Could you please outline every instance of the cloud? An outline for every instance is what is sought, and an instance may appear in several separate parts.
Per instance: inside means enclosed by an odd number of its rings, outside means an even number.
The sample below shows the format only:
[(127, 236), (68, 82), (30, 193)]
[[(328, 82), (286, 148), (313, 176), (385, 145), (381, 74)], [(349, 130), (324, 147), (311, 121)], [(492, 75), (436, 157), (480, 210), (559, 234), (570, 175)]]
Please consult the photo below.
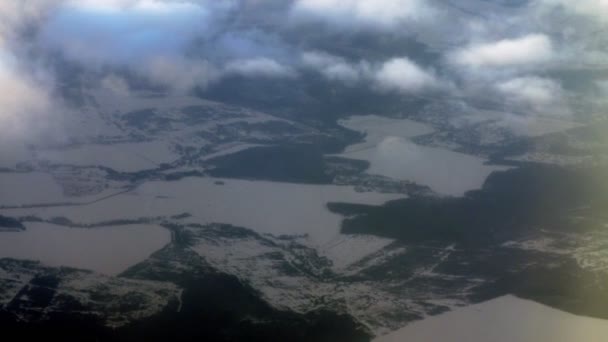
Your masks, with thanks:
[(60, 54), (69, 61), (76, 63), (87, 70), (126, 69), (134, 72), (156, 85), (162, 86), (174, 92), (185, 92), (196, 86), (205, 86), (219, 77), (216, 69), (207, 59), (193, 56), (190, 52), (197, 40), (213, 36), (222, 28), (221, 23), (234, 7), (234, 1), (214, 1), (104, 0), (82, 0), (77, 1), (63, 1), (38, 27), (37, 45), (48, 54)]
[(290, 47), (282, 42), (280, 38), (276, 33), (263, 31), (255, 28), (247, 28), (243, 30), (232, 30), (228, 29), (224, 30), (219, 34), (204, 42), (201, 52), (210, 58), (219, 62), (232, 59), (249, 59), (263, 57), (271, 58), (277, 60), (290, 58), (288, 51)]
[(126, 97), (131, 94), (131, 90), (129, 85), (127, 81), (122, 77), (115, 74), (111, 74), (106, 76), (101, 80), (100, 85), (102, 89), (107, 90), (114, 94), (122, 97)]
[(374, 75), (374, 81), (379, 90), (384, 91), (395, 91), (405, 93), (417, 92), (422, 90), (436, 87), (439, 83), (433, 73), (423, 69), (411, 61), (407, 58), (395, 58), (384, 63)]
[(240, 60), (234, 60), (225, 65), (224, 71), (229, 74), (235, 74), (248, 77), (276, 77), (283, 78), (285, 77), (290, 78), (296, 76), (296, 72), (290, 67), (284, 65), (272, 59), (263, 57), (248, 59)]
[(26, 74), (22, 73), (14, 56), (10, 56), (8, 52), (0, 50), (0, 126), (3, 130), (3, 135), (7, 134), (22, 133), (24, 124), (32, 119), (36, 116), (43, 115), (46, 111), (50, 109), (50, 97), (43, 87), (40, 87), (34, 79), (30, 79)]
[(548, 114), (565, 115), (569, 112), (564, 103), (564, 92), (560, 84), (554, 80), (550, 79), (533, 76), (520, 77), (501, 82), (496, 85), (498, 92), (506, 97), (506, 101), (517, 106), (520, 106), (525, 109), (533, 112), (533, 114)]
[(541, 4), (546, 6), (557, 7), (564, 9), (567, 11), (581, 15), (593, 17), (602, 21), (608, 20), (607, 13), (608, 15), (608, 0), (578, 0), (574, 1), (568, 0), (540, 0)]
[(604, 80), (599, 80), (595, 81), (595, 85), (598, 90), (599, 90), (600, 94), (604, 95), (608, 95), (608, 80), (602, 79)]
[(37, 62), (29, 59), (24, 53), (28, 48), (20, 38), (20, 34), (33, 22), (37, 22), (54, 5), (54, 1), (38, 0), (40, 1), (0, 1), (0, 126), (2, 130), (0, 137), (0, 167), (14, 167), (16, 163), (27, 159), (30, 153), (26, 145), (36, 143), (43, 137), (47, 138), (47, 133), (56, 129), (61, 125), (61, 118), (58, 108), (61, 101), (57, 101), (51, 92), (54, 87), (52, 79), (47, 72), (39, 67)]
[(550, 38), (545, 35), (539, 34), (531, 34), (515, 39), (506, 39), (484, 44), (474, 44), (464, 48), (451, 52), (448, 56), (448, 60), (453, 64), (476, 68), (483, 67), (517, 67), (536, 64), (549, 61), (554, 55), (553, 47)]
[(304, 67), (319, 72), (328, 80), (340, 82), (348, 86), (352, 86), (361, 82), (371, 85), (370, 89), (375, 91), (384, 92), (411, 93), (427, 90), (439, 87), (439, 82), (433, 72), (425, 70), (406, 57), (394, 58), (381, 63), (371, 63), (363, 59), (357, 63), (352, 63), (343, 58), (322, 52), (315, 51), (302, 53), (301, 59)]
[(149, 0), (127, 1), (128, 0), (100, 1), (87, 0), (82, 2), (66, 2), (44, 24), (40, 31), (39, 44), (47, 48), (60, 52), (66, 57), (77, 62), (86, 63), (89, 67), (93, 64), (108, 65), (139, 63), (143, 60), (161, 55), (183, 54), (190, 43), (198, 34), (211, 29), (212, 24), (211, 9), (191, 2), (161, 2)]
[(418, 21), (424, 18), (428, 18), (433, 12), (427, 1), (417, 0), (376, 0), (372, 1), (368, 0), (296, 0), (292, 8), (292, 14), (296, 19), (303, 20), (311, 19), (322, 20), (333, 25), (355, 27), (361, 25), (385, 29), (391, 29), (407, 22)]
[(30, 152), (27, 146), (42, 141), (60, 141), (64, 135), (59, 133), (63, 124), (60, 108), (61, 101), (57, 101), (50, 91), (53, 87), (49, 84), (50, 80), (44, 78), (42, 74), (32, 74), (27, 69), (28, 65), (22, 65), (17, 57), (4, 47), (0, 46), (0, 126), (2, 130), (0, 137), (0, 167), (13, 167), (18, 163), (29, 158)]
[(219, 71), (211, 64), (203, 60), (194, 60), (178, 56), (164, 56), (160, 55), (151, 57), (141, 65), (134, 68), (138, 73), (144, 76), (155, 85), (162, 86), (176, 93), (185, 93), (196, 87), (207, 87), (209, 83), (219, 79)]
[(8, 140), (23, 140), (36, 135), (40, 126), (46, 124), (45, 116), (54, 110), (51, 99), (52, 79), (44, 70), (39, 69), (35, 63), (21, 55), (25, 49), (22, 45), (18, 35), (30, 24), (38, 21), (56, 4), (56, 0), (41, 0), (37, 1), (0, 1), (0, 126), (3, 130), (2, 138), (5, 144)]
[[(605, 46), (607, 41), (601, 34), (591, 37), (602, 25), (586, 17), (602, 18), (608, 0), (539, 0), (519, 6), (494, 5), (477, 7), (468, 1), (456, 6), (421, 0), (65, 0), (0, 1), (0, 48), (17, 63), (7, 64), (3, 82), (10, 82), (25, 95), (28, 88), (39, 99), (47, 99), (53, 107), (62, 84), (39, 80), (67, 65), (78, 65), (73, 70), (92, 77), (72, 77), (95, 84), (85, 86), (99, 86), (123, 94), (135, 92), (140, 80), (179, 93), (188, 92), (196, 87), (213, 87), (215, 82), (231, 75), (247, 77), (297, 77), (305, 72), (316, 72), (329, 82), (366, 87), (371, 91), (407, 94), (440, 89), (466, 102), (488, 99), (500, 106), (505, 103), (512, 107), (534, 112), (563, 105), (573, 98), (568, 80), (562, 78), (565, 90), (560, 87), (560, 81), (537, 77), (549, 62), (554, 69), (584, 65), (583, 61), (602, 65), (606, 60)], [(23, 100), (21, 112), (40, 111), (42, 107), (24, 109), (36, 103)], [(436, 65), (437, 58), (418, 54), (424, 50), (444, 56)], [(338, 43), (333, 40), (345, 33), (351, 35)], [(425, 61), (424, 68), (409, 58)], [(294, 21), (314, 25), (293, 26)], [(420, 44), (410, 48), (412, 37)], [(457, 89), (445, 85), (458, 84)]]
[(39, 44), (47, 51), (58, 53), (90, 70), (103, 70), (107, 67), (132, 71), (154, 84), (175, 92), (186, 92), (195, 87), (205, 87), (227, 75), (237, 74), (249, 77), (295, 77), (295, 72), (291, 67), (281, 64), (273, 56), (285, 55), (285, 48), (270, 35), (256, 29), (231, 31), (228, 18), (233, 11), (238, 10), (237, 1), (178, 0), (91, 0), (77, 1), (64, 2), (41, 26), (38, 38)]
[(321, 73), (323, 76), (332, 81), (339, 81), (348, 85), (352, 85), (365, 78), (370, 71), (369, 63), (363, 61), (357, 64), (347, 62), (344, 58), (334, 56), (323, 52), (311, 51), (302, 54), (301, 59), (304, 66), (315, 70)]
[(30, 0), (24, 0), (20, 1), (0, 1), (0, 40), (6, 40), (15, 34), (15, 33), (29, 24), (40, 21), (47, 13), (60, 2), (57, 0), (38, 0), (34, 1)]

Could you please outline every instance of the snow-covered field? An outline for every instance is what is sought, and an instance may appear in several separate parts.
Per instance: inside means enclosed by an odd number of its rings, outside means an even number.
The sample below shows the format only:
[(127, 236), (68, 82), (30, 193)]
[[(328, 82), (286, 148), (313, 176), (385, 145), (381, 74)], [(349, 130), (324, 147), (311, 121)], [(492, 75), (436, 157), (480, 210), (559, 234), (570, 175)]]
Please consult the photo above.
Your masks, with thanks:
[(440, 148), (421, 146), (407, 139), (432, 132), (431, 128), (423, 124), (406, 119), (400, 120), (369, 116), (351, 118), (340, 123), (344, 126), (367, 134), (365, 142), (350, 146), (341, 156), (348, 158), (370, 161), (370, 167), (366, 172), (396, 179), (412, 181), (422, 185), (426, 185), (439, 194), (453, 196), (460, 196), (468, 191), (481, 188), (487, 177), (493, 172), (506, 169), (500, 166), (485, 165), (486, 159)]
[[(101, 181), (97, 179), (78, 179), (72, 174), (63, 175), (59, 172), (55, 176), (60, 177), (64, 181), (75, 183), (83, 181), (85, 185), (94, 187), (98, 185), (102, 187), (99, 191), (95, 191), (91, 194), (80, 195), (76, 197), (66, 194), (60, 183), (60, 181), (50, 174), (42, 172), (29, 172), (25, 173), (0, 173), (0, 207), (24, 206), (73, 203), (84, 203), (93, 201), (119, 192), (123, 190), (110, 187), (104, 189), (102, 185), (96, 183)], [(86, 171), (81, 177), (86, 177)]]
[(7, 206), (29, 204), (35, 204), (53, 202), (59, 202), (65, 199), (63, 193), (61, 186), (55, 181), (51, 175), (39, 172), (33, 172), (31, 173), (4, 173), (0, 174), (0, 206)]
[(404, 197), (399, 194), (359, 193), (350, 186), (318, 185), (306, 185), (258, 181), (231, 180), (210, 178), (188, 178), (173, 182), (149, 182), (130, 192), (88, 205), (24, 209), (4, 210), (3, 213), (10, 216), (36, 215), (44, 218), (65, 217), (77, 223), (94, 223), (119, 219), (136, 219), (146, 217), (171, 216), (189, 212), (192, 216), (187, 220), (196, 223), (226, 223), (249, 228), (261, 233), (269, 233), (275, 235), (302, 235), (307, 234), (313, 244), (320, 245), (331, 241), (339, 235), (341, 216), (330, 212), (325, 205), (329, 202), (341, 202), (380, 205), (388, 201)]
[(252, 148), (256, 147), (265, 146), (260, 144), (237, 143), (235, 144), (226, 144), (229, 146), (218, 146), (217, 151), (203, 156), (199, 159), (202, 161), (208, 160), (219, 157), (237, 153)]
[(77, 147), (58, 150), (38, 151), (38, 159), (46, 161), (50, 161), (55, 164), (66, 164), (80, 166), (103, 166), (111, 168), (117, 171), (128, 172), (134, 172), (142, 170), (157, 168), (162, 163), (169, 163), (179, 158), (178, 154), (172, 151), (169, 144), (162, 141), (154, 141), (150, 142), (128, 143), (105, 145), (85, 145)]
[(110, 275), (115, 275), (144, 260), (152, 253), (166, 245), (170, 240), (170, 232), (160, 226), (152, 225), (136, 225), (104, 227), (87, 229), (71, 228), (45, 223), (26, 223), (26, 231), (16, 232), (0, 232), (0, 259), (4, 257), (39, 261), (48, 266), (66, 266), (91, 270)]
[(0, 168), (13, 168), (19, 163), (27, 161), (32, 159), (33, 157), (32, 151), (24, 144), (13, 143), (12, 141), (6, 138), (0, 138)]
[(123, 93), (117, 92), (107, 89), (98, 89), (90, 92), (89, 96), (93, 96), (100, 107), (109, 112), (127, 112), (149, 108), (153, 108), (161, 110), (172, 109), (177, 107), (209, 104), (210, 102), (196, 97), (175, 95), (167, 96), (163, 94), (139, 92), (131, 92)]
[(342, 271), (352, 264), (357, 262), (370, 255), (383, 249), (396, 240), (368, 235), (342, 235), (342, 234), (320, 247), (319, 253), (331, 260), (336, 271)]
[(561, 311), (530, 301), (511, 296), (505, 296), (483, 303), (462, 308), (437, 316), (413, 323), (397, 331), (375, 339), (375, 342), (430, 341), (470, 342), (474, 341), (497, 342), (605, 342), (608, 335), (608, 321), (586, 317), (578, 316)]

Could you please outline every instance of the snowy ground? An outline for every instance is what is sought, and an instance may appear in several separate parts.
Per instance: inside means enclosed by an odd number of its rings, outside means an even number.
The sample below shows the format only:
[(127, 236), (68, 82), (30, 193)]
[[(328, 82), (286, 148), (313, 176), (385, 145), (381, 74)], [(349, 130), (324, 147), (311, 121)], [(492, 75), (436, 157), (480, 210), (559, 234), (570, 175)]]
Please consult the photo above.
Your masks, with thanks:
[(38, 152), (38, 159), (44, 161), (49, 161), (55, 164), (66, 164), (80, 166), (105, 166), (120, 172), (135, 172), (143, 170), (156, 168), (162, 163), (169, 163), (179, 158), (179, 154), (172, 151), (170, 144), (162, 141), (154, 141), (150, 142), (129, 143), (102, 145), (85, 145), (77, 147), (58, 150), (47, 150)]
[[(455, 281), (453, 277), (435, 272), (438, 264), (442, 262), (453, 252), (452, 247), (437, 251), (437, 262), (422, 266), (406, 279), (394, 279), (390, 273), (374, 280), (359, 272), (403, 255), (407, 250), (401, 246), (389, 246), (366, 258), (365, 262), (356, 264), (352, 267), (334, 267), (335, 274), (326, 268), (331, 266), (312, 249), (298, 243), (297, 239), (276, 238), (260, 235), (244, 229), (217, 225), (188, 227), (192, 244), (188, 247), (216, 268), (233, 275), (255, 288), (264, 300), (275, 308), (303, 313), (320, 308), (330, 308), (348, 313), (369, 329), (372, 334), (380, 335), (400, 328), (404, 321), (425, 317), (428, 313), (438, 309), (444, 310), (467, 303), (466, 298), (471, 285), (477, 281), (473, 279), (463, 281), (449, 291), (435, 286), (436, 282)], [(345, 244), (352, 240), (351, 250), (344, 257), (370, 252), (369, 246), (364, 246), (363, 240), (352, 239), (344, 235)], [(371, 246), (375, 246), (375, 241), (369, 241)]]
[(77, 223), (96, 223), (111, 220), (166, 216), (188, 213), (192, 215), (187, 222), (200, 223), (226, 223), (250, 228), (260, 233), (267, 233), (275, 235), (308, 235), (310, 242), (316, 245), (322, 245), (334, 240), (339, 234), (342, 217), (329, 211), (326, 206), (328, 202), (341, 202), (380, 205), (388, 201), (405, 197), (399, 194), (359, 193), (350, 186), (318, 185), (307, 185), (258, 181), (231, 180), (210, 178), (187, 178), (173, 182), (148, 182), (133, 191), (88, 205), (6, 210), (1, 211), (6, 215), (15, 216), (35, 215), (47, 219), (55, 217), (65, 217)]
[(32, 151), (28, 149), (26, 145), (22, 143), (15, 143), (9, 139), (0, 137), (0, 168), (13, 168), (19, 163), (30, 160), (34, 157), (33, 156)]
[(545, 306), (537, 303), (512, 296), (506, 296), (483, 303), (462, 308), (437, 316), (418, 321), (390, 334), (377, 338), (374, 342), (433, 341), (467, 342), (474, 341), (501, 342), (603, 342), (608, 334), (608, 321), (574, 315)]
[(6, 173), (0, 174), (0, 205), (4, 206), (30, 204), (34, 204), (52, 202), (60, 202), (64, 200), (63, 190), (57, 182), (55, 182), (52, 176), (48, 174), (39, 172), (34, 172), (30, 173)]
[(109, 112), (127, 112), (149, 108), (153, 108), (161, 110), (171, 109), (182, 106), (205, 105), (211, 103), (196, 97), (174, 95), (166, 96), (164, 94), (137, 92), (119, 93), (105, 89), (98, 89), (94, 91), (90, 91), (90, 95), (94, 97), (99, 107)]
[[(43, 320), (58, 314), (74, 313), (82, 317), (94, 317), (102, 324), (108, 327), (115, 328), (152, 316), (167, 308), (170, 304), (180, 300), (182, 290), (172, 283), (114, 277), (92, 272), (51, 268), (37, 263), (23, 262), (11, 259), (0, 259), (0, 308), (4, 308), (8, 305), (15, 316), (22, 321)], [(41, 277), (61, 279), (54, 287), (48, 287), (43, 283), (32, 281)], [(40, 296), (35, 294), (52, 292), (49, 302), (44, 304), (44, 308), (40, 308)]]
[(333, 264), (334, 270), (339, 271), (343, 271), (349, 266), (361, 260), (365, 257), (373, 254), (383, 249), (395, 241), (391, 239), (367, 235), (345, 235), (341, 234), (331, 241), (323, 245), (318, 251), (322, 255), (330, 259)]
[(66, 266), (90, 270), (109, 275), (115, 275), (144, 260), (152, 253), (166, 245), (170, 240), (170, 232), (163, 228), (155, 225), (137, 225), (105, 227), (85, 229), (71, 228), (45, 223), (27, 223), (25, 231), (0, 233), (0, 259), (4, 257), (39, 261), (48, 266)]
[[(80, 170), (75, 172), (55, 170), (53, 175), (42, 172), (6, 173), (0, 173), (0, 207), (13, 207), (24, 206), (91, 202), (125, 190), (118, 185), (106, 181), (93, 171)], [(82, 188), (87, 189), (81, 194), (74, 194), (73, 188)]]

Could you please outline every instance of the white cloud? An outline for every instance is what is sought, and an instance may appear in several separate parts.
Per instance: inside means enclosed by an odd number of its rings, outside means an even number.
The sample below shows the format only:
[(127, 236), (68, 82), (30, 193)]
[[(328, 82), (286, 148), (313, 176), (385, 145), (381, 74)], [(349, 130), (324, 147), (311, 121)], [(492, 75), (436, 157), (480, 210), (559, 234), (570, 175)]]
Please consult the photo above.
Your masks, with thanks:
[(604, 80), (606, 79), (602, 80), (599, 80), (595, 81), (595, 85), (596, 87), (602, 95), (608, 96), (608, 80)]
[(553, 6), (557, 6), (577, 14), (594, 17), (603, 21), (608, 20), (608, 0), (575, 0), (577, 1), (569, 0), (541, 0), (541, 4), (546, 5)]
[(406, 58), (395, 58), (384, 63), (374, 75), (375, 85), (382, 91), (396, 91), (406, 93), (414, 92), (438, 86), (438, 82), (434, 75), (430, 72), (425, 70)]
[(178, 93), (185, 93), (197, 86), (204, 87), (219, 78), (219, 73), (214, 66), (203, 60), (194, 60), (181, 57), (169, 56), (156, 56), (149, 59), (147, 62), (136, 68), (139, 73), (147, 78), (153, 83), (164, 87)]
[(22, 57), (21, 53), (24, 49), (19, 33), (29, 24), (37, 21), (55, 4), (56, 0), (40, 0), (36, 1), (0, 1), (0, 126), (2, 130), (0, 137), (0, 165), (10, 167), (28, 157), (30, 153), (26, 146), (54, 132), (61, 126), (61, 117), (57, 108), (58, 104), (51, 94), (53, 83), (48, 74), (37, 67), (36, 63)]
[(198, 11), (203, 10), (211, 12), (221, 8), (225, 9), (232, 8), (237, 4), (232, 0), (219, 1), (205, 0), (62, 0), (64, 6), (93, 11), (97, 13), (106, 12), (137, 11), (155, 13), (162, 15), (171, 15), (179, 12), (188, 11)]
[(474, 44), (462, 49), (453, 52), (448, 55), (448, 58), (451, 63), (471, 67), (513, 67), (531, 65), (548, 61), (553, 57), (554, 53), (551, 40), (547, 36), (540, 34), (531, 34), (515, 39), (507, 39), (489, 43), (481, 44)]
[(0, 51), (0, 125), (5, 133), (9, 133), (14, 130), (6, 128), (18, 125), (23, 117), (32, 113), (41, 113), (48, 109), (50, 101), (48, 96), (44, 90), (36, 85), (33, 80), (28, 80), (26, 76), (20, 73), (17, 69), (16, 63), (8, 56)]
[(507, 102), (512, 104), (521, 106), (526, 109), (538, 114), (554, 114), (563, 115), (567, 113), (567, 109), (564, 103), (564, 91), (559, 83), (551, 79), (531, 76), (520, 77), (501, 82), (496, 85), (498, 92), (506, 97)]
[(328, 79), (334, 81), (339, 81), (351, 85), (359, 81), (369, 73), (369, 65), (365, 62), (361, 62), (358, 64), (349, 63), (345, 59), (322, 52), (306, 52), (302, 54), (302, 62), (306, 67), (314, 69), (318, 71)]
[(248, 77), (294, 77), (296, 74), (292, 68), (284, 65), (272, 59), (263, 57), (254, 58), (241, 60), (234, 60), (225, 65), (225, 72), (231, 74), (236, 74)]
[(3, 1), (0, 1), (0, 41), (2, 38), (7, 39), (7, 36), (13, 35), (15, 30), (22, 28), (26, 24), (40, 20), (52, 8), (58, 4), (59, 0), (38, 0), (34, 1), (30, 0), (23, 0), (19, 1), (11, 0), (7, 0)]
[(57, 130), (61, 124), (61, 118), (57, 109), (58, 105), (49, 92), (52, 87), (48, 83), (48, 79), (38, 78), (28, 72), (25, 66), (21, 65), (16, 57), (0, 46), (0, 126), (2, 130), (0, 137), (0, 165), (4, 165), (26, 152), (24, 144), (33, 143), (42, 137)]
[(418, 0), (302, 0), (298, 0), (293, 4), (292, 13), (298, 18), (306, 18), (320, 19), (339, 26), (354, 26), (362, 24), (382, 28), (393, 28), (403, 23), (418, 20), (429, 17), (433, 10), (426, 1)]
[(384, 62), (372, 64), (364, 60), (357, 63), (351, 63), (342, 58), (322, 52), (306, 52), (301, 55), (303, 65), (320, 73), (329, 80), (341, 82), (344, 84), (351, 86), (359, 82), (364, 82), (371, 85), (373, 90), (383, 92), (390, 92), (411, 93), (438, 87), (439, 82), (432, 71), (425, 70), (410, 60), (406, 57), (394, 58)]
[(120, 76), (113, 74), (111, 74), (106, 76), (101, 80), (100, 85), (102, 89), (107, 90), (116, 95), (123, 97), (127, 97), (131, 92), (130, 87), (126, 80)]

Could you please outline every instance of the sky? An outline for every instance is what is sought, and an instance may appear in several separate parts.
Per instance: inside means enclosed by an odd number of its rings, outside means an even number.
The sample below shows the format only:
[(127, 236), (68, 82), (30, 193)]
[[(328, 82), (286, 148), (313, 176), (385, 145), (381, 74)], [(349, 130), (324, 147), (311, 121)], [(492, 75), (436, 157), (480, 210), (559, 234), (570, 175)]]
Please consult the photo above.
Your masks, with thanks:
[[(169, 93), (186, 94), (196, 89), (207, 89), (227, 78), (304, 81), (303, 75), (315, 74), (329, 84), (366, 88), (368, 92), (406, 97), (428, 94), (448, 96), (466, 103), (489, 98), (502, 108), (519, 115), (571, 117), (581, 111), (581, 98), (595, 109), (602, 108), (602, 96), (608, 95), (607, 56), (608, 0), (457, 1), (441, 0), (78, 0), (5, 0), (0, 3), (0, 125), (10, 129), (3, 139), (32, 137), (60, 130), (62, 114), (71, 109), (60, 93), (65, 81), (65, 65), (91, 76), (87, 88), (103, 87), (124, 93), (135, 90), (130, 78), (135, 77)], [(563, 70), (593, 71), (582, 94), (564, 74)], [(430, 59), (401, 43), (414, 40), (429, 52)]]

